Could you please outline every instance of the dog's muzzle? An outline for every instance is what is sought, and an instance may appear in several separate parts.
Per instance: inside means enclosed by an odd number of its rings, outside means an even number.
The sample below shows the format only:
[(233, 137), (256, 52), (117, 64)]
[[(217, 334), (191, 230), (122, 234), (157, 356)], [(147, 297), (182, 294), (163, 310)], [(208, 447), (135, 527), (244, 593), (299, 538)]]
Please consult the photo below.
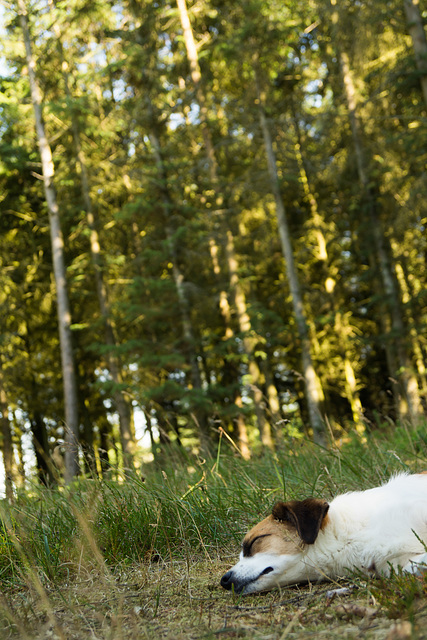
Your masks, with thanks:
[(231, 590), (232, 589), (233, 581), (233, 574), (231, 570), (230, 570), (223, 575), (220, 582), (221, 586), (227, 590)]
[(267, 567), (258, 575), (254, 578), (247, 578), (243, 579), (239, 578), (234, 574), (233, 570), (229, 570), (228, 572), (223, 575), (220, 582), (221, 586), (227, 590), (231, 590), (233, 589), (235, 593), (239, 594), (243, 592), (248, 585), (257, 581), (260, 577), (269, 573), (273, 571), (273, 567)]

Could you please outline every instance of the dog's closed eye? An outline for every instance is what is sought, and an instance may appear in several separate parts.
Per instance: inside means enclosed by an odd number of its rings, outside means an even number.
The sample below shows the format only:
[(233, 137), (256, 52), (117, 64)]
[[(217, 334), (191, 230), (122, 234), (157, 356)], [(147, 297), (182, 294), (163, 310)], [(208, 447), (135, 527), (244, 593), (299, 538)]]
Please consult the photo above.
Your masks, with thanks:
[(252, 553), (252, 548), (255, 542), (262, 538), (264, 538), (269, 536), (272, 534), (262, 534), (264, 535), (259, 535), (255, 537), (250, 541), (244, 541), (242, 546), (243, 554), (244, 557), (250, 557)]

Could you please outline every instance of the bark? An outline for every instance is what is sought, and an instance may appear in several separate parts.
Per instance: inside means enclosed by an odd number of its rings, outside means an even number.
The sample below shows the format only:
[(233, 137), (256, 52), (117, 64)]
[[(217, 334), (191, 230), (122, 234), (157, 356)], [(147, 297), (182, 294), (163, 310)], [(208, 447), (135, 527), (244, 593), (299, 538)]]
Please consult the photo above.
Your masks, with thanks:
[(2, 445), (2, 452), (5, 476), (5, 490), (6, 498), (10, 504), (14, 501), (13, 483), (14, 478), (13, 467), (13, 451), (12, 434), (7, 401), (6, 393), (3, 386), (2, 373), (0, 369), (0, 414)]
[[(408, 419), (416, 426), (422, 415), (422, 410), (417, 382), (406, 342), (407, 333), (402, 314), (399, 290), (381, 222), (378, 210), (379, 206), (370, 184), (370, 172), (363, 141), (363, 124), (359, 116), (356, 93), (348, 56), (345, 51), (339, 51), (338, 54), (352, 133), (359, 179), (372, 233), (375, 256), (390, 317), (393, 338), (390, 334), (387, 339), (394, 347), (397, 359), (397, 369), (390, 372), (390, 376), (399, 380), (401, 389), (401, 397), (398, 408), (401, 419)], [(390, 363), (393, 359), (389, 353), (388, 360)]]
[(411, 38), (415, 57), (416, 65), (420, 75), (420, 82), (425, 104), (427, 107), (427, 40), (419, 5), (419, 0), (403, 0), (404, 8), (408, 26), (408, 30)]
[(64, 256), (64, 242), (60, 224), (60, 213), (54, 186), (54, 167), (51, 150), (46, 133), (43, 117), (41, 92), (36, 75), (36, 64), (32, 51), (32, 45), (30, 36), (28, 15), (25, 0), (18, 0), (18, 8), (21, 26), (23, 33), (32, 101), (35, 117), (37, 138), (42, 165), (43, 181), (46, 201), (49, 215), (50, 230), (53, 258), (53, 267), (57, 297), (57, 305), (64, 395), (65, 417), (65, 482), (70, 482), (79, 472), (78, 444), (79, 436), (79, 426), (77, 388), (71, 330), (71, 317), (66, 277), (66, 270)]
[(47, 486), (54, 484), (54, 476), (52, 468), (52, 464), (49, 452), (48, 437), (45, 423), (42, 416), (38, 410), (34, 410), (30, 419), (33, 445), (35, 451), (37, 472), (38, 477), (40, 482)]
[[(81, 193), (89, 229), (90, 249), (95, 278), (96, 289), (99, 307), (104, 326), (105, 343), (109, 348), (106, 355), (107, 361), (107, 367), (114, 384), (112, 392), (114, 403), (119, 417), (120, 439), (123, 455), (124, 468), (134, 469), (135, 439), (132, 433), (131, 421), (132, 417), (131, 404), (122, 388), (123, 386), (122, 366), (119, 359), (115, 354), (117, 342), (112, 321), (102, 261), (100, 241), (97, 226), (96, 215), (90, 194), (90, 182), (85, 155), (81, 143), (81, 137), (79, 124), (76, 112), (72, 105), (68, 67), (61, 41), (61, 32), (57, 21), (53, 20), (53, 28), (56, 38), (60, 59), (65, 92), (68, 102), (71, 106), (71, 126), (77, 167), (81, 183)], [(53, 17), (55, 6), (53, 0), (49, 0), (50, 9)]]
[(310, 424), (315, 442), (325, 444), (325, 426), (322, 414), (322, 405), (324, 401), (324, 395), (320, 380), (315, 370), (311, 353), (311, 347), (308, 328), (303, 304), (303, 300), (294, 258), (285, 207), (281, 193), (276, 160), (269, 128), (264, 108), (264, 98), (261, 92), (259, 82), (259, 73), (255, 65), (255, 78), (257, 90), (257, 100), (260, 122), (267, 159), (271, 189), (275, 200), (277, 219), (281, 245), (284, 258), (294, 314), (300, 343), (302, 362), (302, 369), (305, 385), (305, 394)]

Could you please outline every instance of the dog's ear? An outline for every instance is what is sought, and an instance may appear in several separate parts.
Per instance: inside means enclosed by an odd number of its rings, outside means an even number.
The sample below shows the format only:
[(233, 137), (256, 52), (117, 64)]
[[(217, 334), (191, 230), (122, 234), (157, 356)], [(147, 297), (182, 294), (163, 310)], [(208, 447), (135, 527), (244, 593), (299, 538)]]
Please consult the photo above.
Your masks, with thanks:
[(320, 528), (329, 508), (329, 504), (325, 500), (314, 498), (310, 498), (302, 501), (279, 502), (274, 505), (272, 512), (273, 517), (280, 521), (287, 522), (295, 527), (302, 541), (307, 544), (313, 544), (317, 538)]

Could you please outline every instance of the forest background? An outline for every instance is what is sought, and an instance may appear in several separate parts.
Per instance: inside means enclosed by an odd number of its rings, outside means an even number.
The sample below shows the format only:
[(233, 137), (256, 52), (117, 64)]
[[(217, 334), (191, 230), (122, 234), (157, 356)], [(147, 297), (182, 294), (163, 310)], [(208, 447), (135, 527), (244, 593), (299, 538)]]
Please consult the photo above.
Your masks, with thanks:
[(356, 432), (360, 438), (390, 422), (423, 431), (427, 398), (426, 361), (426, 178), (427, 46), (424, 25), (427, 14), (416, 0), (371, 3), (360, 0), (247, 0), (233, 3), (222, 0), (99, 2), (80, 0), (3, 2), (0, 150), (0, 386), (1, 442), (8, 498), (25, 479), (23, 442), (32, 442), (39, 481), (52, 484), (64, 473), (66, 481), (83, 471), (101, 475), (110, 468), (130, 469), (142, 463), (135, 436), (134, 411), (142, 412), (154, 459), (159, 458), (170, 443), (209, 455), (222, 437), (230, 440), (245, 459), (260, 451), (287, 447), (306, 435), (321, 445)]

